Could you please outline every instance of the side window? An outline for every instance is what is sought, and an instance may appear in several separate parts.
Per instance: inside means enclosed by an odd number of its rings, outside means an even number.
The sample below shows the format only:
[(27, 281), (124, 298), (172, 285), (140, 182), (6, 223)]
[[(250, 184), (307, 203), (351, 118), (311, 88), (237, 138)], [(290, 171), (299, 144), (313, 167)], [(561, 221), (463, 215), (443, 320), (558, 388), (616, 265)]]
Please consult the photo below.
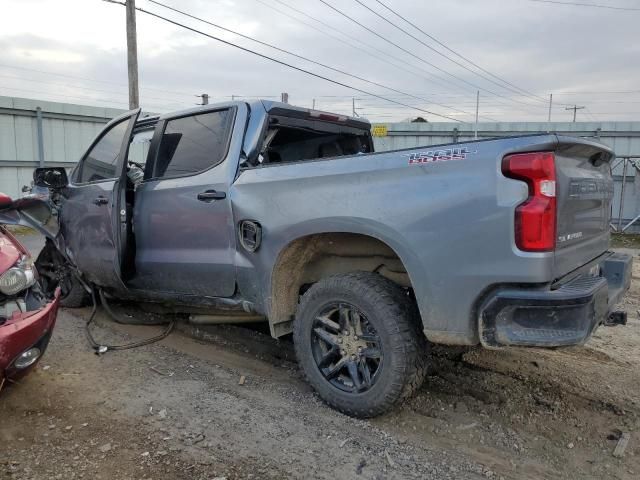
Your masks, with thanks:
[(154, 178), (167, 178), (188, 175), (197, 173), (219, 164), (224, 158), (226, 154), (229, 134), (233, 116), (231, 110), (217, 111), (184, 117), (167, 121), (160, 143), (153, 173)]
[(145, 130), (135, 131), (129, 146), (127, 166), (127, 176), (134, 187), (143, 181), (144, 177), (145, 168), (150, 147), (154, 132), (153, 127)]
[(153, 128), (150, 129), (138, 131), (134, 133), (129, 147), (128, 158), (128, 162), (144, 168), (146, 163), (151, 141), (154, 133)]
[(117, 177), (116, 166), (125, 133), (129, 124), (130, 119), (126, 119), (114, 126), (108, 131), (102, 137), (86, 155), (80, 164), (76, 176), (75, 181), (79, 183), (93, 182), (108, 179), (112, 179)]

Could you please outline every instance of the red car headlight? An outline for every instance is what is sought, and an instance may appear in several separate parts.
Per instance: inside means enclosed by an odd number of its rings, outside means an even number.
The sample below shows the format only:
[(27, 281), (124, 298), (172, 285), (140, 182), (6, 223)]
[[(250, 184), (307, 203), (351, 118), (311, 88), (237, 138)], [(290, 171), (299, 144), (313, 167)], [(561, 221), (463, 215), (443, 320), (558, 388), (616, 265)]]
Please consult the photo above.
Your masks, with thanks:
[(13, 267), (4, 272), (0, 277), (0, 292), (6, 295), (14, 295), (31, 286), (35, 283), (36, 279), (35, 272), (31, 261), (27, 258), (23, 258)]

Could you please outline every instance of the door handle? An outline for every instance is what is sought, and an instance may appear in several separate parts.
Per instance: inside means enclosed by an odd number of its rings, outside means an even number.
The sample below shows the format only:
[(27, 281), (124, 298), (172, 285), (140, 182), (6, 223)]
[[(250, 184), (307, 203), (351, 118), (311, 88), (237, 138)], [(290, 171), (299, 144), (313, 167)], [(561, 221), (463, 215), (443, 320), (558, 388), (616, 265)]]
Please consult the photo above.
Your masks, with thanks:
[(107, 198), (103, 196), (100, 196), (95, 199), (94, 199), (93, 203), (98, 206), (107, 204), (108, 203), (108, 199)]
[(224, 192), (220, 192), (213, 190), (209, 190), (202, 192), (197, 195), (197, 199), (202, 201), (209, 202), (216, 200), (223, 199), (227, 198), (226, 197), (226, 193)]

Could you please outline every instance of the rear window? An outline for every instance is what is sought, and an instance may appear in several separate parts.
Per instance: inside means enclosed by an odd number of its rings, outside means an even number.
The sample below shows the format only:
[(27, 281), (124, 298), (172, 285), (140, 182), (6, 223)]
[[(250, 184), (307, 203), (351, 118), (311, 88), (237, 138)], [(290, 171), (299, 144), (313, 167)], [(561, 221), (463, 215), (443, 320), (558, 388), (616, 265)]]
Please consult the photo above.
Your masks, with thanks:
[(232, 118), (232, 111), (228, 109), (178, 118), (167, 122), (161, 139), (154, 168), (153, 177), (158, 178), (168, 178), (195, 174), (219, 164), (225, 158)]
[(365, 133), (336, 133), (295, 127), (281, 126), (268, 130), (262, 155), (262, 163), (267, 164), (295, 162), (299, 161), (359, 154), (372, 152), (369, 136)]

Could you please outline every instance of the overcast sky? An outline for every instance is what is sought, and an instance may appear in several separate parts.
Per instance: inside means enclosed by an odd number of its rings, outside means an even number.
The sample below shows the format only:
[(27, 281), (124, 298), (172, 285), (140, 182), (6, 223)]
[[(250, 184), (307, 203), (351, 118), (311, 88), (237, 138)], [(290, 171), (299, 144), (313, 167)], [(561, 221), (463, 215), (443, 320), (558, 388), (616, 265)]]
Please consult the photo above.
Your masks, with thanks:
[[(351, 114), (354, 97), (357, 114), (376, 122), (396, 121), (420, 115), (433, 122), (446, 120), (432, 113), (464, 121), (474, 121), (476, 92), (480, 88), (480, 121), (546, 121), (549, 93), (554, 93), (553, 121), (571, 120), (572, 112), (564, 110), (568, 103), (588, 107), (578, 111), (578, 121), (640, 120), (640, 0), (580, 0), (584, 3), (630, 8), (623, 10), (548, 3), (534, 0), (379, 0), (416, 25), (410, 26), (375, 0), (358, 0), (414, 36), (410, 37), (354, 0), (324, 0), (379, 35), (375, 35), (316, 0), (163, 0), (158, 1), (220, 25), (378, 84), (373, 84), (326, 69), (177, 14), (147, 0), (136, 0), (137, 6), (348, 85), (421, 109), (404, 107), (298, 72), (141, 13), (137, 14), (141, 103), (145, 110), (159, 112), (189, 107), (197, 102), (196, 94), (207, 92), (214, 101), (228, 100), (233, 96), (279, 98), (281, 92), (288, 92), (291, 104), (320, 109)], [(3, 21), (0, 30), (0, 95), (127, 108), (125, 7), (96, 0), (0, 0)], [(482, 68), (484, 72), (434, 42), (421, 30)], [(466, 69), (428, 48), (425, 44), (468, 68)]]

